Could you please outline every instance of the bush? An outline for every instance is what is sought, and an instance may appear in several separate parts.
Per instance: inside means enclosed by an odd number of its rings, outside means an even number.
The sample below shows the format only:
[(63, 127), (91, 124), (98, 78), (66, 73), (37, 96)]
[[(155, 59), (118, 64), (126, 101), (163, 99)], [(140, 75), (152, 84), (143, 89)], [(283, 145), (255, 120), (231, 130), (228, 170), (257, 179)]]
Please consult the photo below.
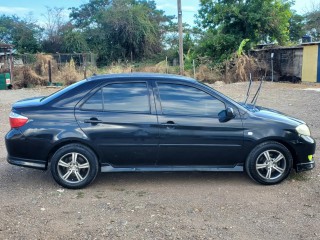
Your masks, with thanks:
[(58, 75), (55, 80), (58, 82), (60, 82), (65, 85), (70, 85), (82, 79), (83, 79), (83, 75), (79, 73), (76, 69), (74, 60), (72, 58), (71, 61), (64, 66), (58, 74)]
[(13, 87), (16, 88), (25, 88), (37, 86), (46, 86), (48, 83), (46, 79), (36, 74), (30, 67), (26, 66), (25, 66), (18, 69), (15, 74), (19, 75), (22, 77), (21, 80), (16, 81), (13, 83)]

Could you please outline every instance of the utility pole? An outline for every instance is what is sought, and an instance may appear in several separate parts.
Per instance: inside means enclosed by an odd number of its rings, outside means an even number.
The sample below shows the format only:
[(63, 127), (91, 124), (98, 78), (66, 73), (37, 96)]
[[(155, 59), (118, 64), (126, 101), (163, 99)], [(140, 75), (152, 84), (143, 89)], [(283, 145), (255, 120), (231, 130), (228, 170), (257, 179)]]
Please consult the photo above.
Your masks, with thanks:
[(274, 80), (274, 74), (273, 70), (274, 66), (273, 65), (274, 58), (274, 54), (272, 51), (271, 56), (271, 71), (272, 71), (271, 75), (272, 73), (271, 78), (272, 83)]
[(179, 61), (180, 71), (180, 75), (184, 75), (184, 65), (183, 48), (183, 36), (182, 19), (182, 13), (181, 4), (181, 0), (177, 0), (178, 10), (178, 19), (179, 37)]

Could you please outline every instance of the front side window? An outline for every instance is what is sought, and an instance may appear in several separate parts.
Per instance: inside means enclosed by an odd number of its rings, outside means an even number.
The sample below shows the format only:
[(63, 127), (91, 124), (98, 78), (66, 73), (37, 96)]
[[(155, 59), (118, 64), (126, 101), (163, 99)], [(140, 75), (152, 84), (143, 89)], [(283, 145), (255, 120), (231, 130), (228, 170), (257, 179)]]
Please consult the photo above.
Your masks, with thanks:
[(149, 95), (146, 83), (113, 83), (115, 84), (110, 84), (104, 87), (98, 91), (87, 100), (81, 108), (85, 110), (90, 110), (124, 112), (150, 113)]
[(210, 116), (217, 117), (219, 112), (225, 109), (225, 104), (219, 100), (210, 95), (203, 91), (196, 88), (184, 85), (175, 84), (167, 83), (157, 83), (158, 87), (161, 101), (162, 113), (166, 115), (179, 115), (202, 116)]

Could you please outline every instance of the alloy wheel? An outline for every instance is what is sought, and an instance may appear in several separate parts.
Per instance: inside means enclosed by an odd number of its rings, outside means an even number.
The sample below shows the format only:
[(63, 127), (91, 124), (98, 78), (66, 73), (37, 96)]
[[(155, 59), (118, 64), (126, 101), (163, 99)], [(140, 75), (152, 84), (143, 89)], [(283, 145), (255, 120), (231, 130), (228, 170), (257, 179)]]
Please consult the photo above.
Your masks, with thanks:
[(266, 150), (259, 155), (256, 161), (256, 168), (257, 172), (260, 176), (261, 177), (266, 180), (274, 180), (280, 178), (285, 173), (286, 167), (286, 159), (284, 155), (280, 152), (276, 150)]
[(90, 170), (90, 165), (88, 159), (83, 155), (79, 153), (75, 152), (71, 152), (64, 155), (59, 159), (57, 167), (59, 177), (64, 181), (70, 183), (77, 183), (81, 182), (85, 180), (89, 174)]

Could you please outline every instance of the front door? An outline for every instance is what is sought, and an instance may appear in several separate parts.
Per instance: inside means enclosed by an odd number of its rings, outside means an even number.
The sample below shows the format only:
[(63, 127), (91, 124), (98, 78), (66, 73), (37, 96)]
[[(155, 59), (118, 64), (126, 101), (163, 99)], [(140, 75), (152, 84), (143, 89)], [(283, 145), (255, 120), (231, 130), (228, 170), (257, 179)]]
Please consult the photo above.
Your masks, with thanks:
[(160, 130), (160, 143), (159, 160), (157, 164), (163, 166), (185, 166), (189, 165), (198, 166), (223, 166), (228, 167), (236, 165), (240, 161), (242, 161), (243, 130), (241, 118), (238, 113), (235, 118), (225, 122), (220, 122), (218, 113), (226, 109), (227, 104), (213, 95), (203, 90), (193, 86), (173, 83), (166, 83), (158, 81), (156, 85), (158, 90), (158, 106)]

